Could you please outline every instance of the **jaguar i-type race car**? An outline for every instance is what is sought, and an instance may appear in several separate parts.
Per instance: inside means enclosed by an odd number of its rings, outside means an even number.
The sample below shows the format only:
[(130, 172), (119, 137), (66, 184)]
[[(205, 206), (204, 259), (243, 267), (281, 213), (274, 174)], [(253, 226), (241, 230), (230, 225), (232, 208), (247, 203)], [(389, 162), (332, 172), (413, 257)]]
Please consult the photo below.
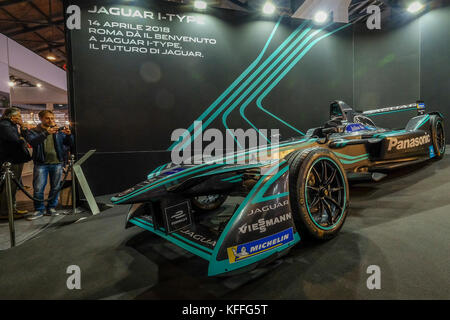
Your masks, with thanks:
[[(309, 129), (304, 137), (281, 142), (275, 146), (267, 146), (266, 158), (251, 162), (205, 161), (200, 164), (176, 165), (172, 163), (161, 166), (153, 171), (146, 180), (112, 198), (113, 204), (131, 204), (127, 218), (126, 227), (137, 226), (152, 232), (208, 261), (208, 275), (226, 275), (250, 269), (274, 259), (284, 254), (304, 237), (322, 240), (333, 238), (342, 227), (346, 218), (349, 201), (348, 179), (364, 176), (377, 180), (381, 179), (388, 170), (434, 158), (443, 158), (445, 151), (444, 117), (438, 112), (426, 112), (424, 102), (362, 112), (357, 112), (341, 101), (334, 101), (330, 107), (330, 120), (322, 127)], [(370, 117), (376, 114), (398, 112), (406, 110), (417, 110), (418, 115), (411, 118), (403, 130), (391, 130), (377, 127)], [(261, 149), (250, 149), (225, 156), (229, 160), (247, 160)]]

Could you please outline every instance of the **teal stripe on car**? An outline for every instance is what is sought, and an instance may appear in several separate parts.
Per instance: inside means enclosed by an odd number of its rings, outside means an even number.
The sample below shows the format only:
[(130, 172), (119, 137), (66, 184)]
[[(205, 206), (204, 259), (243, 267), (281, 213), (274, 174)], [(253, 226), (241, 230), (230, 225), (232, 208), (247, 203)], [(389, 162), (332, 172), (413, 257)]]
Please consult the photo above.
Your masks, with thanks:
[[(175, 238), (171, 235), (167, 235), (165, 232), (155, 229), (153, 225), (149, 223), (144, 223), (133, 218), (130, 222), (138, 226), (154, 233), (169, 241), (198, 256), (199, 256), (204, 259), (209, 261), (211, 257), (211, 255), (205, 252), (194, 247), (189, 245), (183, 241), (189, 242), (190, 241), (184, 238), (185, 237), (180, 237), (181, 239), (180, 240)], [(212, 251), (208, 248), (201, 248), (203, 249), (207, 249), (210, 251)]]

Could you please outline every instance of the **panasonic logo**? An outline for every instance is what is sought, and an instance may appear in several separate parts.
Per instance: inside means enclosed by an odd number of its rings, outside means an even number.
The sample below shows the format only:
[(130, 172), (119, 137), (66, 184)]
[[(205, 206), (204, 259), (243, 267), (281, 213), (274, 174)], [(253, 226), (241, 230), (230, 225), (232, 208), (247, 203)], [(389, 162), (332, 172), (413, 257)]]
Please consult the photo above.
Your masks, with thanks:
[(418, 147), (427, 144), (431, 142), (430, 136), (427, 133), (426, 135), (419, 137), (407, 139), (403, 139), (391, 138), (389, 141), (388, 151), (391, 151), (392, 149), (401, 150)]

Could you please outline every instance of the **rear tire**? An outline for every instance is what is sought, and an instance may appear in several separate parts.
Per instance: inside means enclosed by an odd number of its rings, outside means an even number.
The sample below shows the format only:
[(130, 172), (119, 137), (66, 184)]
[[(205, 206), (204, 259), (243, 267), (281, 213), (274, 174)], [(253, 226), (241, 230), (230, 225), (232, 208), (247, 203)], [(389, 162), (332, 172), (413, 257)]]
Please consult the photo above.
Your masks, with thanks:
[(431, 120), (431, 124), (432, 142), (435, 153), (435, 158), (440, 159), (444, 158), (446, 146), (445, 141), (445, 134), (444, 119), (438, 115), (434, 115)]
[(327, 149), (323, 148), (315, 148), (295, 152), (288, 160), (290, 165), (289, 178), (290, 201), (294, 219), (297, 228), (301, 236), (308, 237), (319, 240), (325, 240), (330, 239), (336, 236), (344, 224), (348, 210), (349, 188), (344, 168), (335, 155)]

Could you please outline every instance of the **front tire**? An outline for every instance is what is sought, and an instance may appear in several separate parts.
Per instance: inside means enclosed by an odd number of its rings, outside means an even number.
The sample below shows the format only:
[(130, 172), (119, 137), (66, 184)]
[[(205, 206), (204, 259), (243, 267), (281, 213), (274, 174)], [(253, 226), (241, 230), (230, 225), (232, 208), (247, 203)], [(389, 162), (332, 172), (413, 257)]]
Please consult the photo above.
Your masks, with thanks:
[(323, 148), (315, 148), (296, 152), (296, 154), (289, 158), (290, 168), (289, 186), (290, 190), (290, 198), (293, 215), (296, 226), (302, 236), (311, 237), (318, 240), (325, 240), (330, 239), (336, 236), (342, 227), (346, 218), (348, 210), (349, 191), (348, 184), (344, 168), (336, 156), (330, 150)]

